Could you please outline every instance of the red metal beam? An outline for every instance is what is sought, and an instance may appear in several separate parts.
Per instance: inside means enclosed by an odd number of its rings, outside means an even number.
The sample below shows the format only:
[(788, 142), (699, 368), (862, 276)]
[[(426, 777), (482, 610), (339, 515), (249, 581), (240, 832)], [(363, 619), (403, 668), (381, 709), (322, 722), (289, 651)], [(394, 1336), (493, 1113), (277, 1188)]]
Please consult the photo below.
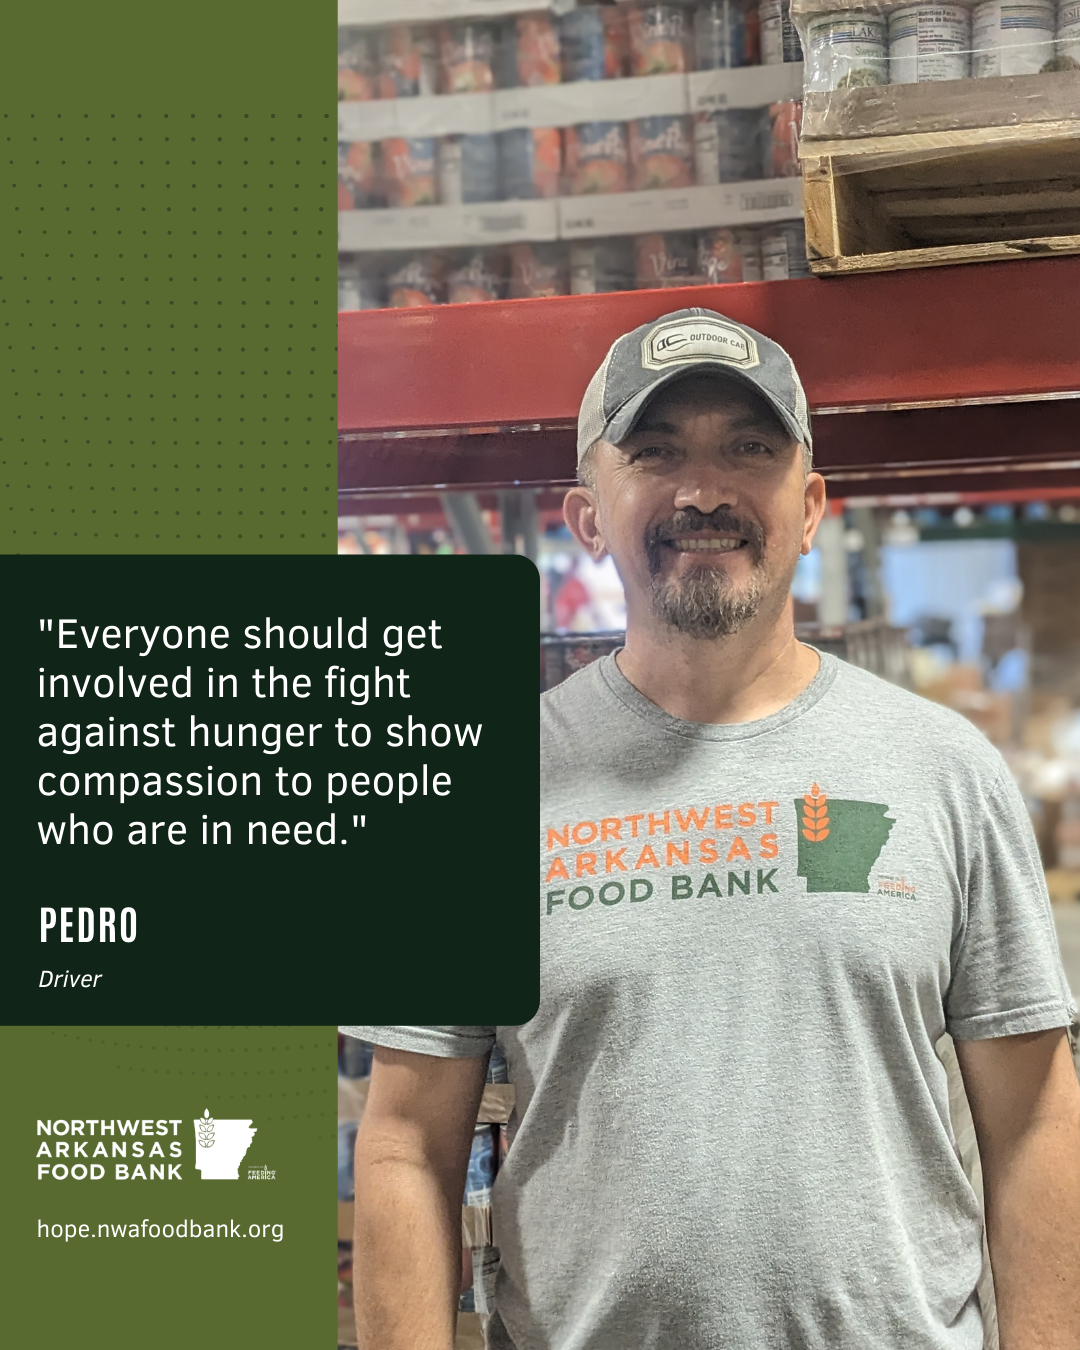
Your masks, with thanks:
[(1080, 390), (1080, 256), (789, 282), (748, 284), (349, 313), (340, 316), (339, 427), (344, 431), (456, 429), (573, 422), (587, 380), (617, 335), (667, 311), (692, 304), (714, 308), (771, 335), (790, 350), (803, 377), (812, 409), (1046, 396)]

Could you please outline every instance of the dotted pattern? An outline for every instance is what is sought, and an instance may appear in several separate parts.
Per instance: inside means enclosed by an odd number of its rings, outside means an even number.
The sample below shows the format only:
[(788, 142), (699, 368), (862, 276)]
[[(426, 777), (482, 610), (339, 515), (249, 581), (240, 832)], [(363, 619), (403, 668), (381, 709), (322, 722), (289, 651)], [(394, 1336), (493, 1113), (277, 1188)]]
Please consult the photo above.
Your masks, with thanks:
[(0, 550), (8, 552), (332, 553), (336, 545), (336, 347), (335, 128), (331, 104), (325, 114), (189, 111), (10, 113), (1, 118), (7, 163), (0, 203), (0, 366), (6, 390), (0, 410)]

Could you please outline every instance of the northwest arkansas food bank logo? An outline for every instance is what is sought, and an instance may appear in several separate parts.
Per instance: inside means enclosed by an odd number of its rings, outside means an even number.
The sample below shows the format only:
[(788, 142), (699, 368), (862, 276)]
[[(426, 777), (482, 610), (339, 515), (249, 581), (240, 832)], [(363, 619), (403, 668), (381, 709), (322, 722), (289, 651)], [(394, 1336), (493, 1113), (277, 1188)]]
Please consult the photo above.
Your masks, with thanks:
[(870, 891), (870, 873), (889, 837), (895, 821), (887, 816), (889, 808), (886, 804), (831, 798), (815, 782), (802, 798), (794, 802), (800, 825), (797, 874), (806, 879), (807, 892), (843, 892), (866, 893)]
[(252, 1119), (234, 1119), (214, 1120), (205, 1108), (203, 1117), (195, 1120), (196, 1148), (195, 1166), (204, 1180), (215, 1179), (239, 1179), (239, 1168), (249, 1149), (257, 1129), (252, 1127)]

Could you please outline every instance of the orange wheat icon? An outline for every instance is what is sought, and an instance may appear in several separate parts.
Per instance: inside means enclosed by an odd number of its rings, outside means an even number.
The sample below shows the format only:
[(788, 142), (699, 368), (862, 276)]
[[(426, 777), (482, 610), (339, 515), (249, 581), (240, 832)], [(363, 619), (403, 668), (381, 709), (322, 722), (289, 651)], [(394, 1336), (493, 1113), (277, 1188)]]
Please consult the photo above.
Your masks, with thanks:
[(817, 783), (813, 783), (809, 793), (803, 797), (802, 832), (804, 837), (811, 842), (820, 842), (829, 836), (829, 822), (827, 802), (827, 796), (819, 787)]

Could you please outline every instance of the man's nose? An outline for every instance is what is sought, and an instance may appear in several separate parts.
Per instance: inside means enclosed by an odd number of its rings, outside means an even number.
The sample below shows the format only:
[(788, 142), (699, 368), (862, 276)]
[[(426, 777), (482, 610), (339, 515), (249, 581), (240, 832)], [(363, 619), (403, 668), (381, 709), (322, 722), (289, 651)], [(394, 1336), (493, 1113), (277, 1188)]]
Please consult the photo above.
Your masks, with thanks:
[(691, 471), (685, 474), (676, 490), (674, 504), (677, 510), (694, 508), (704, 515), (708, 515), (721, 506), (735, 509), (738, 500), (737, 495), (727, 477), (713, 468), (703, 468), (698, 471)]

